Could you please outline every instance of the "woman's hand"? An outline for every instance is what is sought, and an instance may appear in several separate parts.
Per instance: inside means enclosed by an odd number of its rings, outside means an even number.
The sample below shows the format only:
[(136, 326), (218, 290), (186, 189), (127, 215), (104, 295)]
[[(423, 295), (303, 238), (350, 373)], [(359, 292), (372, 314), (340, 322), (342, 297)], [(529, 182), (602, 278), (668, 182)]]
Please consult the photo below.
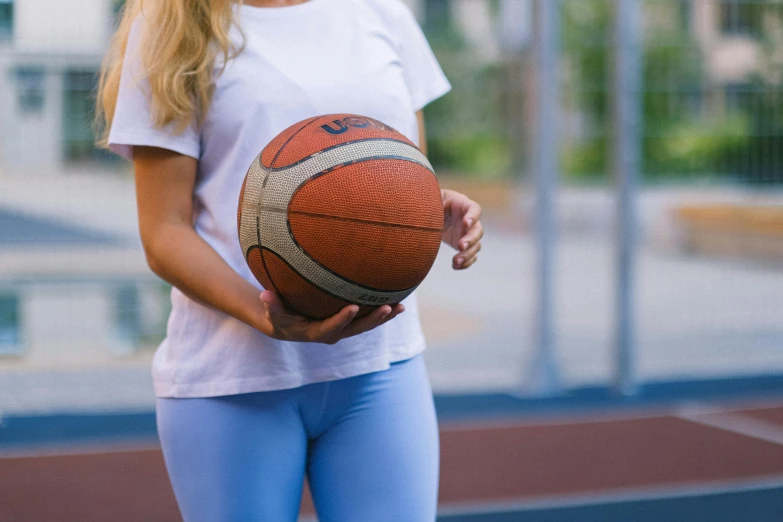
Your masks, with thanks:
[(481, 207), (476, 203), (463, 194), (447, 189), (441, 190), (444, 210), (444, 224), (443, 241), (459, 251), (452, 259), (452, 265), (455, 270), (467, 269), (477, 261), (477, 253), (481, 250), (480, 240), (483, 236), (483, 226), (480, 221), (481, 213)]
[(359, 319), (355, 319), (360, 307), (356, 305), (349, 305), (333, 316), (323, 320), (313, 320), (297, 314), (286, 307), (274, 291), (264, 290), (260, 297), (265, 307), (265, 319), (272, 327), (271, 337), (281, 340), (333, 344), (342, 339), (368, 331), (389, 321), (404, 311), (404, 307), (401, 303), (394, 306), (384, 305), (379, 307), (369, 314)]

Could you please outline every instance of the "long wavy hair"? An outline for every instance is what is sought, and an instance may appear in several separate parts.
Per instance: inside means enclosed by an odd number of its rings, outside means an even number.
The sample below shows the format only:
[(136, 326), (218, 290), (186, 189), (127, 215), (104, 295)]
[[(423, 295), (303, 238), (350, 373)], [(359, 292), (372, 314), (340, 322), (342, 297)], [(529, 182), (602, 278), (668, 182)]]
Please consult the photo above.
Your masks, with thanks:
[(209, 109), (213, 91), (213, 70), (216, 57), (222, 56), (223, 67), (242, 50), (242, 45), (234, 45), (229, 39), (229, 32), (234, 22), (232, 5), (243, 0), (126, 0), (118, 26), (112, 38), (100, 72), (96, 104), (96, 130), (99, 146), (106, 147), (109, 131), (114, 115), (128, 39), (134, 21), (140, 13), (144, 18), (144, 31), (139, 50), (143, 69), (151, 91), (151, 113), (155, 125), (161, 127), (174, 123), (175, 132), (180, 133), (195, 121), (200, 125)]

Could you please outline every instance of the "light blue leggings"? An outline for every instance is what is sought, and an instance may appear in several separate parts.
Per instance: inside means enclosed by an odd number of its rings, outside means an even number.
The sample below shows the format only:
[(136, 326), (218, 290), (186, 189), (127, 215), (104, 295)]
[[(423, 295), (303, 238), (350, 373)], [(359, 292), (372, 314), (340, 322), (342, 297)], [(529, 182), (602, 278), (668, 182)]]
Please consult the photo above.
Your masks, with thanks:
[(320, 522), (434, 522), (436, 515), (439, 462), (438, 432), (431, 389), (421, 355), (392, 365), (389, 370), (286, 390), (197, 399), (157, 399), (158, 430), (168, 471), (184, 522), (296, 522), (304, 478), (306, 473)]

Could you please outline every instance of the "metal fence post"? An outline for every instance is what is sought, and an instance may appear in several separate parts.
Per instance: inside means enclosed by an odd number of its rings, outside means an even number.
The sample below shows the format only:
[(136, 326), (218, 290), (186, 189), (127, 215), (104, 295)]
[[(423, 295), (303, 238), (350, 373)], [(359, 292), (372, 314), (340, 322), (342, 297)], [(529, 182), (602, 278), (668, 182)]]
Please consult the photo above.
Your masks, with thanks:
[(612, 81), (614, 90), (611, 100), (613, 133), (611, 157), (617, 193), (616, 270), (615, 336), (616, 352), (614, 386), (619, 393), (630, 395), (636, 392), (634, 325), (634, 273), (637, 227), (635, 201), (641, 161), (642, 115), (642, 47), (641, 0), (614, 0), (614, 27), (613, 36), (614, 64)]
[(534, 55), (536, 86), (535, 120), (533, 166), (536, 193), (535, 224), (537, 252), (536, 279), (538, 284), (535, 320), (535, 350), (531, 378), (526, 387), (537, 394), (553, 394), (559, 391), (560, 387), (554, 351), (555, 347), (553, 311), (554, 283), (554, 248), (556, 227), (555, 223), (554, 200), (558, 174), (559, 66), (559, 50), (560, 0), (537, 0), (535, 4), (535, 42)]

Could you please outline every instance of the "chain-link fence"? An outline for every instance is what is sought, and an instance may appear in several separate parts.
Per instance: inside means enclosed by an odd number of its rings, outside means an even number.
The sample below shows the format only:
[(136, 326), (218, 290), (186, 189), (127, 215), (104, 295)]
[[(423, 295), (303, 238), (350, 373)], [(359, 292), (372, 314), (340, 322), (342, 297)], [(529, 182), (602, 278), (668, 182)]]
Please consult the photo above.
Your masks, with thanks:
[[(641, 379), (783, 372), (783, 308), (780, 269), (783, 264), (781, 215), (783, 172), (783, 1), (644, 0), (641, 75), (643, 189), (638, 193), (639, 217), (638, 309)], [(36, 36), (29, 27), (14, 26), (16, 2), (0, 0), (0, 349), (0, 373), (19, 382), (24, 372), (81, 372), (80, 385), (106, 386), (106, 368), (145, 369), (154, 347), (163, 335), (168, 307), (165, 287), (148, 273), (138, 239), (129, 166), (93, 146), (92, 99), (105, 41), (83, 42), (81, 33), (65, 27)], [(531, 238), (534, 186), (530, 172), (534, 139), (536, 71), (531, 60), (537, 32), (533, 0), (409, 0), (455, 89), (426, 108), (429, 152), (445, 186), (463, 190), (484, 205), (487, 233), (480, 263), (464, 274), (452, 273), (446, 248), (420, 293), (424, 328), (431, 342), (428, 358), (434, 386), (440, 391), (515, 388), (529, 375), (534, 339), (535, 246)], [(558, 61), (559, 115), (560, 194), (557, 199), (556, 304), (557, 356), (565, 387), (608, 382), (613, 362), (613, 231), (616, 224), (609, 163), (613, 56), (610, 0), (561, 0)], [(106, 0), (103, 4), (106, 37), (119, 4)], [(52, 395), (68, 396), (51, 377)], [(151, 391), (146, 387), (139, 404), (151, 405)]]
[[(646, 0), (641, 3), (640, 48), (637, 57), (642, 90), (636, 94), (640, 109), (640, 184), (636, 192), (638, 257), (634, 269), (635, 364), (642, 380), (724, 376), (782, 371), (777, 348), (783, 344), (783, 331), (775, 318), (783, 315), (779, 270), (783, 264), (782, 129), (783, 115), (780, 41), (783, 25), (783, 3), (778, 1), (714, 0)], [(533, 58), (536, 42), (535, 1), (456, 0), (449, 2), (425, 2), (420, 10), (433, 46), (454, 85), (454, 92), (427, 109), (431, 157), (449, 182), (463, 186), (485, 200), (489, 219), (498, 232), (518, 230), (493, 247), (499, 259), (515, 258), (517, 262), (497, 263), (485, 255), (488, 270), (505, 270), (507, 284), (524, 304), (509, 297), (506, 328), (494, 326), (503, 311), (495, 310), (485, 318), (484, 343), (492, 347), (511, 342), (529, 365), (536, 324), (534, 262), (539, 253), (532, 242), (536, 186), (533, 173), (536, 138), (536, 91), (538, 74)], [(616, 228), (619, 221), (611, 163), (615, 57), (614, 2), (606, 0), (560, 0), (559, 57), (545, 66), (557, 69), (560, 104), (555, 118), (560, 162), (555, 249), (555, 330), (557, 358), (565, 385), (610, 381), (616, 360)], [(488, 191), (490, 186), (502, 187), (512, 195), (500, 199)], [(446, 366), (450, 361), (432, 354), (431, 359)], [(511, 293), (497, 283), (497, 296)], [(497, 331), (514, 331), (513, 336), (492, 335)], [(455, 179), (474, 179), (473, 184), (458, 184)], [(510, 317), (523, 317), (523, 329)], [(531, 371), (520, 368), (520, 379)]]
[[(780, 48), (783, 35), (783, 4), (776, 1), (650, 0), (643, 2), (644, 34), (641, 61), (643, 69), (643, 169), (646, 182), (703, 180), (760, 183), (781, 181), (780, 139), (783, 133), (780, 94), (783, 89)], [(430, 39), (455, 86), (453, 94), (430, 107), (432, 156), (439, 165), (452, 171), (474, 175), (507, 175), (525, 172), (524, 151), (530, 125), (532, 68), (528, 55), (532, 45), (532, 2), (524, 0), (504, 2), (457, 0), (450, 2), (425, 2), (424, 14)], [(611, 2), (605, 0), (562, 0), (561, 58), (557, 64), (562, 80), (562, 172), (565, 180), (576, 182), (607, 181), (611, 84)]]

